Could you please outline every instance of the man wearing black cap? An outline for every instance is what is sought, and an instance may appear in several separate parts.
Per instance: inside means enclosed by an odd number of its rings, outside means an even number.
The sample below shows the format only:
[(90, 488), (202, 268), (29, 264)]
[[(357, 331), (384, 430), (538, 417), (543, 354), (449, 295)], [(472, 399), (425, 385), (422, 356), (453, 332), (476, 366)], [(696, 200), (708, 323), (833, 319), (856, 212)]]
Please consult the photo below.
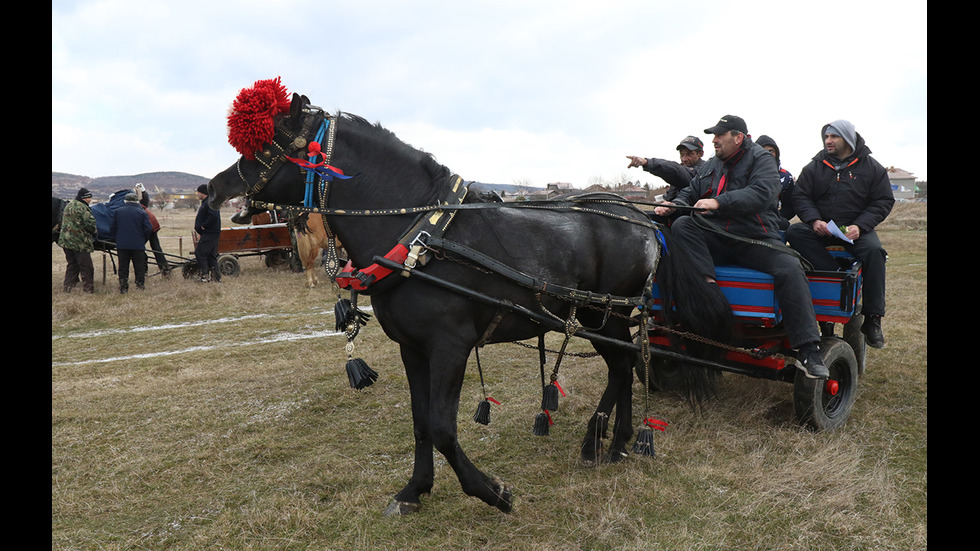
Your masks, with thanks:
[(194, 231), (200, 236), (195, 249), (195, 253), (202, 282), (211, 281), (220, 283), (221, 277), (217, 262), (217, 252), (220, 233), (220, 215), (218, 211), (213, 209), (207, 204), (208, 194), (207, 184), (202, 184), (196, 191), (197, 197), (201, 202), (195, 221)]
[(634, 156), (626, 156), (631, 160), (627, 168), (641, 167), (646, 171), (664, 180), (670, 186), (663, 196), (666, 201), (672, 201), (681, 189), (687, 186), (694, 175), (705, 162), (702, 158), (703, 154), (703, 141), (694, 136), (688, 136), (680, 142), (676, 148), (679, 152), (680, 163), (663, 159)]
[(92, 193), (84, 187), (77, 192), (75, 200), (71, 201), (65, 206), (62, 217), (62, 227), (58, 242), (59, 246), (63, 248), (67, 262), (67, 266), (63, 286), (64, 292), (68, 293), (76, 286), (80, 277), (84, 292), (94, 293), (94, 268), (91, 258), (91, 254), (94, 250), (94, 242), (97, 231), (96, 222), (89, 205), (92, 199)]
[[(681, 190), (673, 204), (694, 207), (699, 211), (677, 218), (671, 226), (672, 248), (684, 250), (709, 282), (715, 282), (714, 264), (738, 264), (770, 274), (774, 279), (774, 293), (782, 309), (784, 325), (791, 347), (798, 350), (798, 366), (808, 378), (823, 379), (830, 375), (822, 359), (819, 346), (820, 335), (805, 274), (798, 257), (779, 251), (785, 247), (779, 238), (777, 204), (780, 185), (776, 162), (773, 156), (749, 138), (745, 120), (733, 115), (725, 115), (715, 126), (705, 129), (705, 134), (713, 134), (714, 155), (698, 172), (687, 187)], [(655, 209), (656, 214), (667, 217), (676, 209), (662, 206)]]
[[(886, 254), (874, 229), (891, 213), (895, 201), (886, 169), (870, 156), (871, 150), (849, 121), (838, 120), (824, 126), (820, 132), (825, 146), (802, 170), (793, 197), (794, 206), (802, 222), (790, 226), (786, 234), (787, 241), (796, 249), (818, 270), (836, 270), (839, 266), (826, 250), (827, 245), (843, 245), (850, 254), (861, 260), (863, 269), (862, 313), (865, 317), (862, 327), (868, 345), (877, 348), (885, 346), (880, 320), (885, 313), (885, 266)], [(843, 233), (854, 243), (848, 243), (832, 236), (828, 227), (829, 222), (843, 227)]]

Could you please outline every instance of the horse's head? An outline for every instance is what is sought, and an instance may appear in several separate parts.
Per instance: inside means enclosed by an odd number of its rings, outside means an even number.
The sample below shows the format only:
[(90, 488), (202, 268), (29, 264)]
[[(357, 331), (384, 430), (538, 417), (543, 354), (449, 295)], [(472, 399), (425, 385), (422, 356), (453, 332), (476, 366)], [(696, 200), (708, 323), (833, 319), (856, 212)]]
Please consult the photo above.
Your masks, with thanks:
[[(233, 105), (229, 121), (229, 142), (242, 154), (237, 162), (211, 179), (208, 185), (210, 207), (216, 208), (229, 199), (241, 196), (254, 200), (297, 205), (303, 202), (302, 174), (300, 168), (289, 159), (306, 157), (308, 143), (313, 140), (314, 126), (322, 117), (316, 107), (311, 111), (308, 98), (294, 93), (291, 100), (284, 99), (285, 93), (276, 80), (270, 81), (258, 81), (254, 88), (243, 90)], [(247, 223), (253, 215), (264, 210), (247, 206), (231, 219), (237, 223)]]

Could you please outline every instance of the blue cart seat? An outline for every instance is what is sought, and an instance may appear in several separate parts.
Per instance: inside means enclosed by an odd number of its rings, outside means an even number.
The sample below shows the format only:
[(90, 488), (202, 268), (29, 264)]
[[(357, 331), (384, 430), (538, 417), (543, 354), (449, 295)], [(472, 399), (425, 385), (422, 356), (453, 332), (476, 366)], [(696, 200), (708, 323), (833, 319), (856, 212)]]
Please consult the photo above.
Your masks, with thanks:
[[(782, 320), (782, 313), (773, 289), (774, 278), (769, 274), (737, 265), (715, 265), (716, 281), (732, 308), (734, 314), (740, 323), (770, 327), (778, 325)], [(862, 278), (861, 264), (841, 249), (831, 251), (832, 255), (840, 257), (848, 268), (837, 271), (810, 271), (806, 272), (817, 321), (846, 323), (859, 307)], [(659, 289), (655, 283), (653, 288), (654, 310), (661, 308)]]

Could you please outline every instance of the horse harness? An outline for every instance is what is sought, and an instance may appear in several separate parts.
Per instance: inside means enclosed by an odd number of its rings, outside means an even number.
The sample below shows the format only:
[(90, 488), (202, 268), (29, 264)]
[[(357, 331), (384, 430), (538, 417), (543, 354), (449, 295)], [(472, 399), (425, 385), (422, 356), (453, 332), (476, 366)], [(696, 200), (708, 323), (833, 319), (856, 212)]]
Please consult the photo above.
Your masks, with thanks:
[[(415, 267), (427, 264), (430, 258), (441, 251), (451, 252), (529, 288), (579, 304), (595, 304), (603, 306), (636, 306), (643, 303), (642, 297), (613, 297), (547, 283), (509, 267), (475, 250), (442, 237), (459, 210), (513, 206), (519, 208), (541, 208), (594, 213), (649, 227), (659, 233), (658, 224), (611, 213), (590, 207), (589, 203), (625, 203), (622, 199), (611, 200), (604, 194), (582, 194), (566, 198), (574, 204), (557, 204), (553, 201), (530, 201), (522, 203), (463, 203), (471, 183), (452, 173), (445, 179), (443, 197), (433, 205), (392, 209), (356, 210), (328, 208), (329, 184), (335, 178), (351, 178), (331, 165), (337, 117), (326, 114), (320, 107), (308, 106), (303, 109), (304, 116), (299, 132), (294, 133), (285, 124), (289, 116), (281, 117), (275, 124), (275, 137), (255, 157), (263, 167), (255, 184), (250, 185), (245, 195), (249, 206), (267, 210), (281, 209), (296, 212), (319, 213), (330, 243), (325, 264), (326, 272), (340, 287), (367, 294), (378, 291), (375, 286), (395, 270), (377, 263), (362, 269), (355, 268), (349, 260), (341, 271), (336, 255), (336, 238), (327, 221), (327, 215), (348, 216), (374, 216), (419, 214), (383, 259), (402, 265), (401, 275), (407, 278)], [(291, 161), (306, 172), (307, 191), (303, 206), (281, 205), (252, 199), (272, 178), (276, 172)], [(319, 207), (313, 206), (311, 190), (319, 180)], [(305, 136), (312, 136), (318, 120), (320, 125), (313, 142)], [(307, 148), (310, 154), (308, 160), (299, 159)], [(238, 166), (239, 177), (249, 185)], [(317, 156), (322, 156), (322, 163), (315, 162)], [(320, 145), (325, 138), (325, 148)]]

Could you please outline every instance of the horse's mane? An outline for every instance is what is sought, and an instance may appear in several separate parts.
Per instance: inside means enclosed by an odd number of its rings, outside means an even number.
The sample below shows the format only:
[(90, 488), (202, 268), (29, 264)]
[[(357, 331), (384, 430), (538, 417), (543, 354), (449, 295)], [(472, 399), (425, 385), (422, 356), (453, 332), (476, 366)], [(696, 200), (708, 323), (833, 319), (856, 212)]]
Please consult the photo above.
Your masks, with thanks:
[(342, 118), (345, 122), (352, 123), (351, 127), (360, 133), (371, 136), (380, 143), (396, 150), (396, 153), (410, 160), (417, 161), (423, 168), (435, 180), (450, 176), (450, 170), (443, 165), (439, 164), (434, 155), (408, 144), (399, 138), (395, 133), (378, 123), (372, 123), (360, 116), (352, 113), (338, 111), (337, 117)]

